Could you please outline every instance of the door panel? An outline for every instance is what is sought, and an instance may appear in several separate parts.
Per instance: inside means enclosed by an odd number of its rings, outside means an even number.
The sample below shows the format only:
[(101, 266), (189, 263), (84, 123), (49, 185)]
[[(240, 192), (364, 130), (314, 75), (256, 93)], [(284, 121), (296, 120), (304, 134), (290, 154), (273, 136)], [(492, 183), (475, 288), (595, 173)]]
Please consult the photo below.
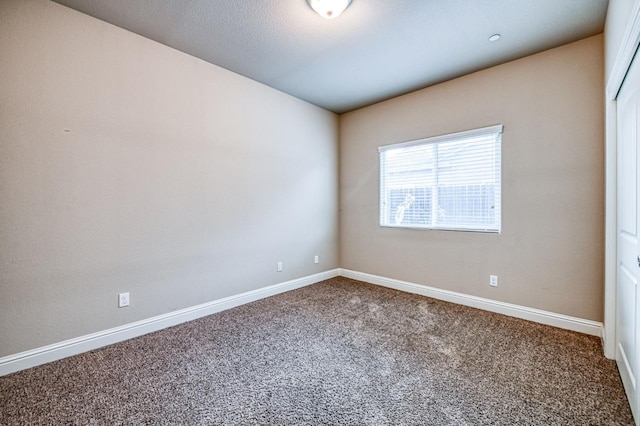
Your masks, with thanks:
[(639, 266), (637, 262), (638, 251), (638, 198), (637, 194), (638, 182), (638, 154), (637, 143), (638, 139), (640, 104), (640, 59), (633, 61), (617, 99), (617, 150), (618, 154), (617, 175), (618, 180), (617, 197), (617, 249), (618, 255), (616, 315), (616, 358), (622, 379), (636, 422), (640, 419), (640, 393), (638, 389), (638, 369), (640, 365), (638, 354), (639, 333), (640, 333), (638, 309), (640, 305), (640, 295), (638, 289)]
[(619, 312), (618, 331), (619, 335), (618, 346), (619, 353), (624, 365), (631, 386), (634, 390), (636, 386), (635, 370), (630, 362), (636, 359), (636, 320), (635, 303), (630, 303), (636, 300), (636, 295), (637, 281), (634, 275), (622, 265), (619, 270), (619, 275), (618, 296), (619, 300), (629, 299), (629, 302), (619, 304)]

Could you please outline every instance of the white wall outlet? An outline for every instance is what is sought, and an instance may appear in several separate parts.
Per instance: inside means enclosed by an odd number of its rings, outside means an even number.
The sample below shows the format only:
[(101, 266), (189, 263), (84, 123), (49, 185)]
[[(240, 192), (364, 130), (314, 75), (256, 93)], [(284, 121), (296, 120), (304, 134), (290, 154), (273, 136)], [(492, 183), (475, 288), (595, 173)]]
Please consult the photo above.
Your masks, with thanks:
[(314, 263), (317, 264), (319, 263), (319, 256), (317, 255), (315, 255), (314, 259)]
[(277, 263), (277, 272), (282, 272), (283, 268), (283, 263), (284, 262), (280, 261), (278, 262)]
[(119, 293), (118, 296), (118, 307), (120, 308), (129, 306), (130, 301), (129, 292), (124, 292), (126, 293)]
[(496, 275), (490, 275), (490, 278), (489, 285), (493, 287), (497, 287), (498, 285), (498, 276)]

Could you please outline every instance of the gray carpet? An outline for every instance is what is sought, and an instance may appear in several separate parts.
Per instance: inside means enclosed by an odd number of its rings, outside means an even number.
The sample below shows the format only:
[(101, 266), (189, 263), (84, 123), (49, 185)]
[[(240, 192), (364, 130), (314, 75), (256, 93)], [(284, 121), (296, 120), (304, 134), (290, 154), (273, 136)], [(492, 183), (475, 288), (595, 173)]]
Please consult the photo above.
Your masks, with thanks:
[(627, 425), (634, 424), (614, 361), (605, 359), (597, 338), (340, 278), (335, 278), (312, 286), (289, 292), (135, 339), (0, 378), (0, 423), (4, 425), (47, 424), (244, 424), (461, 425)]

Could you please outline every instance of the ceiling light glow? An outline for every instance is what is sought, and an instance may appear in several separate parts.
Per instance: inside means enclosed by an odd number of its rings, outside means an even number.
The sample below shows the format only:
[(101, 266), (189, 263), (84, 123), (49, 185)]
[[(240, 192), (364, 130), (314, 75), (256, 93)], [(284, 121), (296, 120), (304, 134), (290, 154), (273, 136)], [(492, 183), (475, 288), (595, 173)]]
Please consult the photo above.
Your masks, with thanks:
[(499, 34), (494, 34), (490, 36), (488, 40), (491, 42), (494, 42), (500, 39), (501, 37), (501, 35)]
[(309, 6), (321, 16), (327, 19), (332, 19), (338, 16), (348, 7), (352, 0), (307, 0)]

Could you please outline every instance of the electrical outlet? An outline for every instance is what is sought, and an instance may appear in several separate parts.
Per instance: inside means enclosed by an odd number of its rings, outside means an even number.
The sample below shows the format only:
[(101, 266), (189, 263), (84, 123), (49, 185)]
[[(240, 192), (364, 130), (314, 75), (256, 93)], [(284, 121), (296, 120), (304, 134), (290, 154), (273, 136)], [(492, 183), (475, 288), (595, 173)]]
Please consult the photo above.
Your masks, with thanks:
[(129, 292), (125, 292), (127, 293), (119, 293), (118, 296), (118, 307), (120, 308), (129, 306), (130, 301)]
[(495, 287), (499, 286), (498, 285), (498, 276), (496, 275), (490, 275), (490, 283), (489, 281), (490, 286)]
[(283, 268), (283, 262), (279, 261), (278, 263), (277, 261), (277, 272), (282, 272)]
[(319, 256), (317, 255), (315, 255), (314, 259), (314, 263), (317, 264), (319, 263)]

